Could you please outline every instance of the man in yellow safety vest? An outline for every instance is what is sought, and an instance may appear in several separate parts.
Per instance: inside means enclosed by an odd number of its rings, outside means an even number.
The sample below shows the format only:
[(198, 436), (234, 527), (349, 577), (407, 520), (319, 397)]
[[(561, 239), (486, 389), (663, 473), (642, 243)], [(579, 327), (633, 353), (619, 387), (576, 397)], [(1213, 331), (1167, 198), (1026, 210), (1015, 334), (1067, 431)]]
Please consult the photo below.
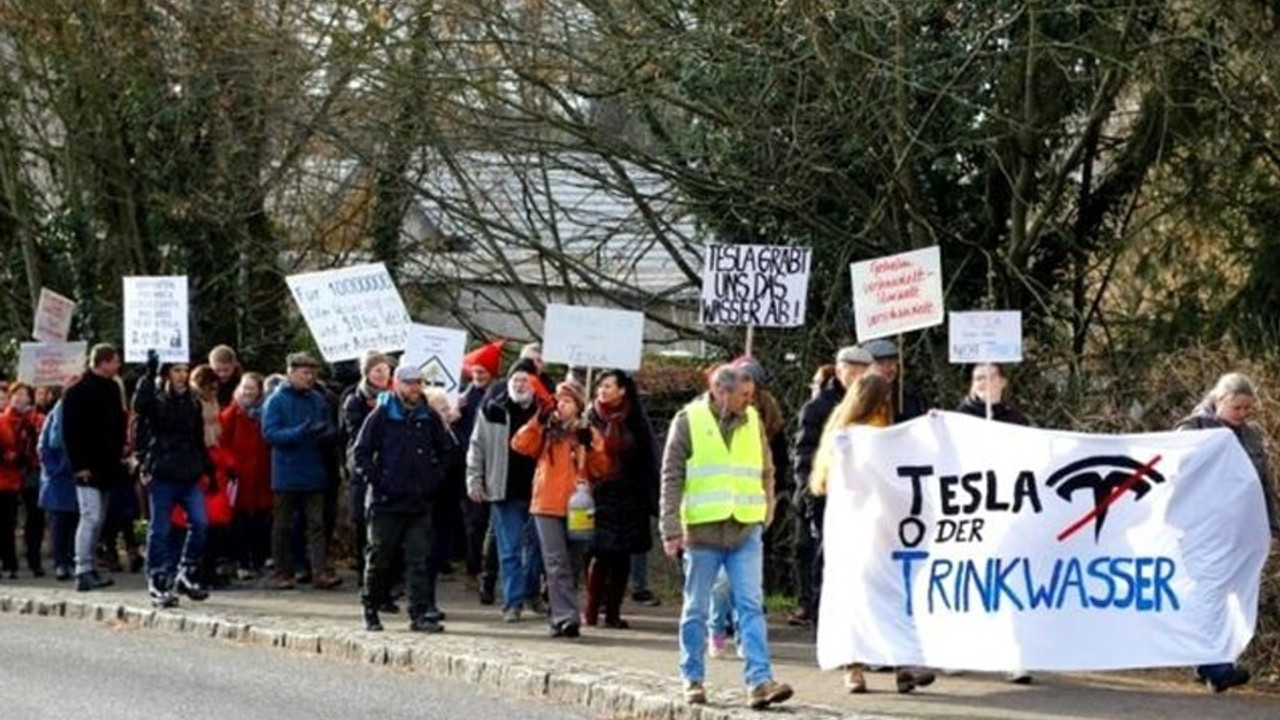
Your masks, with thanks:
[(761, 422), (754, 408), (750, 407), (740, 371), (726, 364), (711, 373), (709, 392), (678, 412), (669, 428), (662, 466), (661, 527), (665, 552), (674, 558), (683, 555), (685, 596), (680, 625), (680, 668), (685, 684), (685, 700), (692, 705), (707, 702), (704, 686), (708, 610), (715, 578), (722, 568), (730, 579), (750, 708), (761, 709), (791, 698), (793, 688), (773, 680), (763, 608), (763, 529), (771, 522), (774, 506), (774, 469)]

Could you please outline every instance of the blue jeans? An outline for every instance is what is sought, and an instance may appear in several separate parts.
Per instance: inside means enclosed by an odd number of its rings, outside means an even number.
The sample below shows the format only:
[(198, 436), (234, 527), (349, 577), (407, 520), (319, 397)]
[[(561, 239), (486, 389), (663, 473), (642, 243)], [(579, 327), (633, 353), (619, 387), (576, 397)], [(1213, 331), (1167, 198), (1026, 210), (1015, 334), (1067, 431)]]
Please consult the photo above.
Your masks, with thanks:
[(705, 677), (705, 657), (707, 648), (708, 610), (715, 581), (722, 567), (729, 579), (731, 604), (737, 619), (739, 644), (745, 660), (744, 679), (749, 688), (772, 679), (772, 675), (763, 605), (763, 554), (762, 527), (758, 525), (750, 530), (746, 539), (738, 547), (730, 549), (694, 547), (686, 548), (684, 555), (684, 599), (680, 623), (680, 670), (684, 680), (702, 682)]
[(727, 636), (731, 635), (733, 615), (730, 590), (731, 586), (726, 570), (721, 569), (717, 575), (713, 587), (710, 606), (710, 613), (708, 629), (713, 636)]
[(502, 586), (504, 611), (523, 607), (539, 595), (539, 580), (542, 562), (537, 537), (529, 511), (529, 502), (516, 500), (492, 502), (492, 519), (498, 547), (499, 563)]
[(150, 511), (147, 538), (147, 560), (148, 574), (153, 577), (161, 574), (173, 576), (177, 568), (179, 554), (171, 543), (172, 521), (172, 512), (175, 505), (181, 505), (187, 513), (188, 520), (186, 536), (181, 548), (180, 555), (182, 566), (195, 568), (200, 564), (208, 527), (208, 522), (204, 493), (198, 484), (169, 483), (154, 479), (148, 486)]

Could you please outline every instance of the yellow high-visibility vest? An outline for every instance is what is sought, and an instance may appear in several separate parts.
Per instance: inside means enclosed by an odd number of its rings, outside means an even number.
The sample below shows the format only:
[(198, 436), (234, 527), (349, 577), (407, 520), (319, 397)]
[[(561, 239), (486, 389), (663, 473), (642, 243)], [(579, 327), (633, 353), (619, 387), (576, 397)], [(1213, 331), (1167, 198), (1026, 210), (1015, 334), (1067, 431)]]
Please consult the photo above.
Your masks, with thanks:
[(767, 512), (767, 500), (762, 484), (765, 449), (761, 441), (759, 416), (754, 407), (747, 407), (745, 424), (731, 436), (732, 447), (726, 445), (717, 419), (707, 401), (703, 398), (686, 407), (692, 450), (686, 465), (684, 490), (680, 509), (682, 522), (687, 526), (719, 522), (732, 518), (742, 524), (764, 523)]

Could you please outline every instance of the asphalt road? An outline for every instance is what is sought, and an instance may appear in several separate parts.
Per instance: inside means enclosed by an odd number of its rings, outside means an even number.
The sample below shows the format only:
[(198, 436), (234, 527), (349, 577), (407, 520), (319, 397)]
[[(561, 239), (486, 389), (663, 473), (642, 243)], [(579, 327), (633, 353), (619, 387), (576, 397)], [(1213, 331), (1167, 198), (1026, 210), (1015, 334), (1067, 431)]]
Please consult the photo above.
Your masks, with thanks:
[(547, 704), (504, 700), (482, 695), (465, 685), (438, 681), (404, 671), (377, 668), (314, 657), (130, 629), (112, 630), (106, 627), (46, 618), (0, 614), (0, 717), (10, 720), (63, 720), (67, 718), (185, 720), (351, 720), (356, 717), (383, 720), (443, 720), (508, 717), (536, 720), (585, 720), (585, 716)]

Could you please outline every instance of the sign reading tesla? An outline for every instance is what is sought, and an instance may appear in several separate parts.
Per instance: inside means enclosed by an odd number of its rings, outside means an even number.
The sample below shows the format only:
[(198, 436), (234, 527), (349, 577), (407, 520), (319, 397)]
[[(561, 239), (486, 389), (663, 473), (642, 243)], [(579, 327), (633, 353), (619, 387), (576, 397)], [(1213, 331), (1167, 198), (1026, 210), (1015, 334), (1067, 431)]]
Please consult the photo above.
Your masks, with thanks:
[(827, 557), (819, 627), (819, 661), (827, 669), (855, 662), (996, 670), (1012, 669), (1077, 670), (1193, 665), (1234, 660), (1253, 636), (1260, 575), (1270, 541), (1257, 473), (1229, 430), (1101, 437), (1026, 428), (946, 412), (887, 429), (855, 428), (837, 441), (824, 528)]

